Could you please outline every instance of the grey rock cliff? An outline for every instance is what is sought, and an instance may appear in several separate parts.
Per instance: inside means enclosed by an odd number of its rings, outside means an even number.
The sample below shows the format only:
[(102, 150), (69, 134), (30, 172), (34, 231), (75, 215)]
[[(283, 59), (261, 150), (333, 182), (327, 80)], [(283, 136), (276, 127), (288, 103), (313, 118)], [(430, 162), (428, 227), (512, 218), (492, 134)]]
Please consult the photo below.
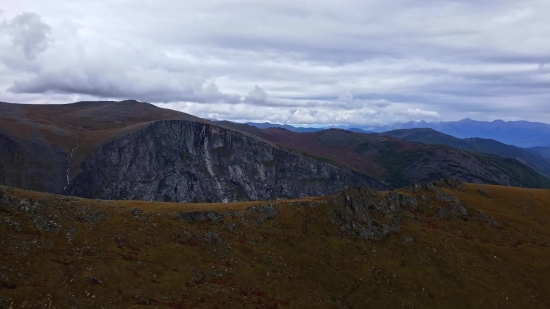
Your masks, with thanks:
[(176, 120), (155, 121), (138, 131), (117, 138), (96, 149), (81, 166), (82, 171), (72, 180), (67, 190), (67, 194), (89, 198), (112, 199), (133, 199), (163, 201), (194, 202), (223, 202), (315, 196), (338, 193), (346, 186), (366, 186), (383, 189), (383, 185), (369, 177), (285, 151), (256, 137), (208, 124)]

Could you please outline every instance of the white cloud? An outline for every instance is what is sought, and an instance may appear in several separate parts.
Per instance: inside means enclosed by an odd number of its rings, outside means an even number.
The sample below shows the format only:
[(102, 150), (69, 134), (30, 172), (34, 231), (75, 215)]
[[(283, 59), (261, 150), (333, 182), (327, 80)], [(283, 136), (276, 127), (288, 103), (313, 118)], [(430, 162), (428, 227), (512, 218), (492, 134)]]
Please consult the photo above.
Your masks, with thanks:
[(436, 119), (440, 119), (441, 117), (438, 112), (434, 111), (427, 111), (416, 108), (414, 109), (408, 108), (405, 113), (405, 115), (410, 116), (412, 120), (428, 119), (431, 120)]
[(99, 0), (61, 1), (5, 0), (3, 6), (5, 19), (0, 30), (0, 101), (33, 102), (69, 102), (75, 99), (121, 99), (130, 98), (192, 109), (197, 116), (249, 120), (268, 120), (298, 123), (334, 123), (389, 122), (425, 119), (451, 120), (466, 117), (488, 120), (498, 118), (510, 120), (520, 117), (528, 120), (549, 122), (550, 112), (548, 108), (550, 73), (543, 64), (550, 61), (550, 30), (545, 12), (550, 11), (550, 2), (542, 0), (510, 1), (407, 1), (313, 0), (300, 1), (280, 0), (253, 2), (245, 0), (217, 1), (188, 1), (160, 0), (155, 3)]

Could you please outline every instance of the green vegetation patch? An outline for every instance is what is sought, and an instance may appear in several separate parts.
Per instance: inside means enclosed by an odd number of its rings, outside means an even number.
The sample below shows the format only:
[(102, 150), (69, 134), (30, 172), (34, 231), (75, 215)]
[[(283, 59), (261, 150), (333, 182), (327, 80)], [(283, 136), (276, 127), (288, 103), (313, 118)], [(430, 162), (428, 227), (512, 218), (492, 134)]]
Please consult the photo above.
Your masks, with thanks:
[(398, 150), (399, 144), (394, 142), (384, 142), (385, 144), (384, 151), (377, 156), (378, 161), (387, 169), (385, 179), (392, 187), (397, 188), (411, 184), (404, 173), (405, 168), (420, 154), (420, 150), (414, 150), (400, 151)]
[(183, 161), (188, 162), (192, 161), (195, 156), (192, 154), (188, 152), (181, 152), (180, 155), (180, 159)]
[(274, 160), (266, 161), (262, 162), (265, 167), (270, 168), (276, 165), (277, 161), (276, 159), (272, 159)]
[(507, 158), (502, 158), (497, 156), (485, 154), (471, 153), (475, 156), (482, 162), (493, 166), (511, 175), (513, 179), (519, 182), (519, 184), (525, 187), (536, 188), (550, 188), (550, 179), (538, 173), (531, 168), (515, 159)]
[(11, 214), (11, 212), (1, 207), (0, 208), (0, 216), (3, 216)]
[(322, 163), (329, 164), (335, 166), (342, 167), (342, 165), (337, 163), (335, 161), (325, 157), (313, 155), (305, 152), (299, 151), (292, 151), (294, 152), (305, 157), (309, 158)]
[(227, 147), (223, 146), (221, 147), (220, 147), (212, 149), (212, 152), (215, 154), (220, 156), (224, 158), (229, 158), (231, 154), (231, 152)]

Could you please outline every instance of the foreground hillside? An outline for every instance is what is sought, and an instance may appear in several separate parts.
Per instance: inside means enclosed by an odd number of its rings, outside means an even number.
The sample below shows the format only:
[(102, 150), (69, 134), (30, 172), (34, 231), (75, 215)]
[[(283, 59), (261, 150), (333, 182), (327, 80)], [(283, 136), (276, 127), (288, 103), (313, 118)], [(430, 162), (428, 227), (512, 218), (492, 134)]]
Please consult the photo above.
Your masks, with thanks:
[(550, 291), (550, 229), (550, 191), (482, 185), (464, 184), (454, 181), (440, 181), (393, 192), (379, 192), (364, 188), (346, 189), (341, 195), (298, 200), (216, 204), (182, 204), (129, 201), (104, 201), (73, 198), (0, 187), (0, 308), (38, 307), (57, 308), (346, 308), (548, 308)]

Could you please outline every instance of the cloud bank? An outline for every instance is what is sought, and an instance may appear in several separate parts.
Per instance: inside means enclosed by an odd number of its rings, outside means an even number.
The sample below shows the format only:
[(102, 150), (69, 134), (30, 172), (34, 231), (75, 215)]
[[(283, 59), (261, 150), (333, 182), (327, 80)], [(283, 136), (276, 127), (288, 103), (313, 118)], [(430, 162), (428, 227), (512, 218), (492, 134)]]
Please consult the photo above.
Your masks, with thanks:
[(545, 12), (550, 12), (550, 2), (542, 0), (510, 1), (391, 1), (304, 1), (270, 0), (255, 2), (243, 0), (219, 1), (187, 1), (159, 0), (154, 3), (98, 0), (60, 1), (6, 0), (0, 18), (0, 101), (29, 103), (65, 103), (80, 100), (115, 99), (138, 99), (204, 117), (244, 121), (267, 121), (296, 124), (339, 124), (366, 125), (414, 120), (456, 120), (460, 118), (550, 121), (550, 67), (550, 30)]

